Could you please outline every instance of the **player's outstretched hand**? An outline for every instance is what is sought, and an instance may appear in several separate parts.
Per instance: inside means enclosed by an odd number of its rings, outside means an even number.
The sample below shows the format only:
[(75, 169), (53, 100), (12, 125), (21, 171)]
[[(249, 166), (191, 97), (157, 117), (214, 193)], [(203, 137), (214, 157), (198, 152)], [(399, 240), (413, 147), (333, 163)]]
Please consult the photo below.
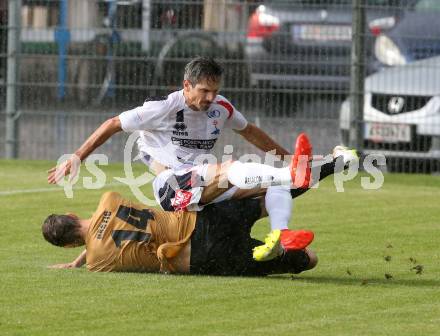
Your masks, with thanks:
[(77, 265), (73, 262), (70, 263), (58, 264), (47, 266), (48, 268), (53, 269), (70, 269), (79, 267), (81, 266), (75, 266)]
[(78, 168), (80, 164), (80, 159), (76, 156), (72, 154), (72, 157), (64, 162), (58, 166), (53, 167), (47, 171), (48, 175), (47, 180), (49, 184), (55, 184), (59, 182), (63, 177), (69, 175), (69, 181), (72, 181), (76, 176), (78, 172)]

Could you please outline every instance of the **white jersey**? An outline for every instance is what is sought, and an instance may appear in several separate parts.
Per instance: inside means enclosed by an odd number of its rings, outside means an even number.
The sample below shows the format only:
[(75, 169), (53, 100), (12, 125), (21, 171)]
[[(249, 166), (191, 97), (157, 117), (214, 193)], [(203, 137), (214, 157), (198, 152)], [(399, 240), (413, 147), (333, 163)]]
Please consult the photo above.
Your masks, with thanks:
[(160, 163), (171, 168), (177, 168), (185, 164), (195, 165), (194, 161), (198, 155), (210, 153), (224, 128), (231, 128), (235, 130), (242, 130), (247, 126), (247, 122), (243, 115), (223, 96), (217, 95), (215, 100), (206, 111), (194, 111), (186, 105), (183, 90), (171, 93), (166, 97), (154, 98), (150, 100), (146, 100), (142, 106), (124, 112), (119, 115), (122, 129), (127, 132), (141, 131), (138, 143), (139, 151)]

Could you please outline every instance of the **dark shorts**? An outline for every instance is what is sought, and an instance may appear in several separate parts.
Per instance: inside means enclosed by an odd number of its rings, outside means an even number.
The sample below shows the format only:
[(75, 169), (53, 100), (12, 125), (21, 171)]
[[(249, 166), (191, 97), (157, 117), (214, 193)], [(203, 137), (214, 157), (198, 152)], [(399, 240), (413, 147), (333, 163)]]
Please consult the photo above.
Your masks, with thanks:
[(259, 199), (236, 200), (226, 201), (206, 206), (202, 211), (197, 214), (196, 226), (191, 239), (190, 274), (221, 275), (260, 276), (278, 273), (298, 273), (304, 270), (309, 262), (308, 255), (303, 251), (288, 254), (267, 262), (256, 262), (252, 257), (252, 248), (264, 243), (252, 238), (250, 234), (253, 225), (259, 218), (262, 210)]

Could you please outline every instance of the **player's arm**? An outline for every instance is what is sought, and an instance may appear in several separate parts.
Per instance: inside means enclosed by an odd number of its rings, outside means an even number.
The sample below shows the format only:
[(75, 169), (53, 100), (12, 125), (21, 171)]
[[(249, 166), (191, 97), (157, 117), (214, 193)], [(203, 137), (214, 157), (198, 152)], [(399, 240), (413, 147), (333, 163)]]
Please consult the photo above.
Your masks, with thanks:
[(113, 135), (118, 132), (122, 131), (121, 122), (118, 115), (107, 120), (99, 126), (83, 144), (81, 147), (76, 150), (74, 155), (68, 160), (59, 165), (52, 168), (48, 171), (48, 182), (51, 184), (55, 184), (64, 176), (71, 174), (71, 178), (75, 176), (77, 167), (75, 163), (80, 163), (90, 155), (93, 151), (104, 143)]
[(64, 269), (79, 268), (83, 266), (86, 262), (86, 250), (84, 250), (75, 260), (69, 263), (61, 264), (57, 264), (49, 266), (47, 267), (49, 268)]
[(254, 124), (248, 123), (244, 129), (240, 130), (234, 130), (239, 134), (245, 138), (246, 140), (254, 145), (258, 148), (265, 152), (267, 152), (275, 149), (276, 155), (280, 155), (283, 160), (285, 155), (291, 154), (280, 145), (276, 142), (266, 133), (261, 129)]
[(98, 127), (92, 134), (75, 153), (80, 159), (82, 161), (90, 155), (93, 151), (104, 143), (112, 136), (116, 133), (122, 131), (121, 124), (119, 117), (120, 116), (116, 116), (107, 120)]

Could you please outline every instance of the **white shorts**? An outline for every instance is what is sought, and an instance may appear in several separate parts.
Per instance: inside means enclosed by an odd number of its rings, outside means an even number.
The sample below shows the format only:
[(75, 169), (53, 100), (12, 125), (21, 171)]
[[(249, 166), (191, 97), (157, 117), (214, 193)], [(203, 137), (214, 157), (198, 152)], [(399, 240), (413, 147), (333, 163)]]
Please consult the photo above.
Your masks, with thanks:
[[(153, 182), (153, 187), (154, 195), (156, 200), (164, 210), (169, 211), (185, 210), (192, 211), (198, 211), (202, 210), (205, 204), (200, 204), (200, 201), (204, 187), (206, 186), (205, 182), (207, 179), (208, 164), (197, 166), (183, 166), (176, 169), (168, 169), (157, 175)], [(210, 203), (217, 203), (226, 200), (231, 199), (238, 188), (234, 186), (226, 191)]]

